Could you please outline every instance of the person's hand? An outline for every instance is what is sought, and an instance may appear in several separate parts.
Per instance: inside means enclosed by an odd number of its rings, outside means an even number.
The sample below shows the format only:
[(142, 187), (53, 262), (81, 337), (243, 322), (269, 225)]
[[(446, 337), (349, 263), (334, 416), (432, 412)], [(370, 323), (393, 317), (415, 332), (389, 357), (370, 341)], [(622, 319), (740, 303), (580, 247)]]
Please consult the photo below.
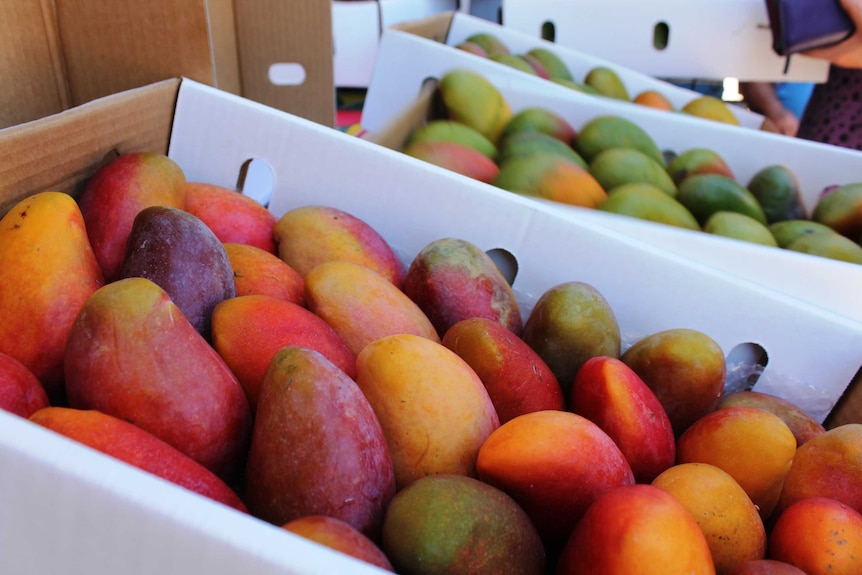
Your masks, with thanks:
[(856, 32), (850, 37), (838, 44), (830, 47), (807, 51), (802, 53), (806, 56), (826, 60), (837, 66), (845, 68), (862, 68), (862, 0), (839, 0), (856, 27)]
[(762, 129), (768, 131), (777, 133), (792, 137), (797, 135), (799, 128), (800, 121), (793, 113), (786, 109), (784, 110), (765, 118)]

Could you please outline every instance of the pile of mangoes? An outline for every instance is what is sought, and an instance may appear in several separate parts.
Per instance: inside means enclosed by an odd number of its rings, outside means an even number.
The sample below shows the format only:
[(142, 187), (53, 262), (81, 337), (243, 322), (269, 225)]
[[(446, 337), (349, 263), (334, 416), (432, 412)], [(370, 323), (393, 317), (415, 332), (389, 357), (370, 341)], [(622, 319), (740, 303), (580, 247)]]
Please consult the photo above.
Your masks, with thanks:
[(659, 88), (646, 89), (633, 95), (616, 70), (610, 66), (598, 65), (591, 68), (580, 80), (575, 77), (566, 63), (551, 49), (544, 47), (535, 47), (522, 54), (513, 53), (502, 40), (490, 33), (476, 33), (457, 45), (456, 48), (480, 56), (587, 94), (612, 98), (666, 111), (676, 111), (709, 120), (739, 125), (739, 121), (725, 102), (715, 96), (693, 93), (691, 99), (678, 109)]
[(747, 182), (740, 182), (724, 158), (714, 150), (696, 147), (673, 152), (661, 150), (651, 136), (632, 120), (613, 114), (595, 116), (578, 128), (553, 110), (542, 106), (528, 107), (514, 112), (503, 94), (484, 75), (461, 68), (448, 71), (440, 80), (437, 89), (443, 116), (432, 118), (411, 132), (402, 148), (402, 152), (512, 192), (581, 207), (590, 208), (678, 227), (862, 265), (862, 183), (852, 183), (825, 189), (809, 215), (802, 202), (798, 178), (791, 168), (780, 164), (766, 165)]

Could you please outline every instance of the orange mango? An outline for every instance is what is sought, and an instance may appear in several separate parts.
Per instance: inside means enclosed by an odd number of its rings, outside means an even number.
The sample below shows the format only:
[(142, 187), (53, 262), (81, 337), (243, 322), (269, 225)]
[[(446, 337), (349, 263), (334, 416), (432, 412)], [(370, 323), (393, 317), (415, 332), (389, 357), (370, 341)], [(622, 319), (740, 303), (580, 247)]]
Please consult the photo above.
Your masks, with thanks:
[(327, 515), (310, 515), (291, 520), (280, 527), (285, 530), (309, 540), (377, 567), (386, 571), (394, 571), (388, 558), (374, 541), (345, 521)]
[(263, 249), (252, 245), (240, 243), (223, 243), (233, 273), (236, 295), (268, 295), (305, 306), (305, 281), (299, 273), (275, 255)]
[(25, 366), (13, 357), (4, 353), (0, 353), (0, 408), (11, 413), (27, 418), (34, 412), (49, 405), (49, 400), (44, 388), (36, 376)]

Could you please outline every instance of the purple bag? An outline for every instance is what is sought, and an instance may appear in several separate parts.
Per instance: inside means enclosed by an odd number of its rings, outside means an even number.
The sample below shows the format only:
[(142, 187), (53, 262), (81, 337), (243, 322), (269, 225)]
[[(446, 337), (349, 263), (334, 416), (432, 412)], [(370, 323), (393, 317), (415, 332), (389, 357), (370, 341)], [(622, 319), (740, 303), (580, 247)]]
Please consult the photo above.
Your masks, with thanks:
[(855, 26), (838, 0), (766, 0), (773, 43), (772, 48), (779, 56), (788, 56), (792, 54), (839, 43), (855, 33)]

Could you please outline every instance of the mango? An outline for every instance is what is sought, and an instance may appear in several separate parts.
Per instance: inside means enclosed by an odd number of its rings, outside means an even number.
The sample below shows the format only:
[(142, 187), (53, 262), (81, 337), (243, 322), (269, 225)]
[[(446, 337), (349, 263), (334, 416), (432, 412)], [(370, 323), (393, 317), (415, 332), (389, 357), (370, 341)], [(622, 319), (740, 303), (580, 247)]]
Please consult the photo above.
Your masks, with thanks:
[(711, 149), (705, 148), (689, 148), (675, 155), (666, 165), (666, 170), (677, 186), (690, 175), (712, 173), (735, 179), (733, 172), (721, 155)]
[(643, 336), (636, 341), (622, 354), (621, 358), (654, 392), (665, 409), (677, 437), (697, 420), (716, 409), (723, 393), (727, 368), (724, 354), (719, 344), (709, 336), (701, 331), (687, 328), (672, 328)]
[(789, 250), (855, 264), (862, 264), (862, 247), (850, 239), (833, 231), (819, 232), (803, 235), (789, 243), (785, 248)]
[(323, 515), (308, 515), (290, 521), (281, 526), (282, 529), (331, 549), (390, 572), (394, 571), (390, 561), (378, 544), (348, 523), (334, 517)]
[(505, 127), (502, 135), (503, 139), (516, 133), (527, 131), (535, 131), (550, 135), (571, 146), (576, 136), (576, 130), (569, 121), (555, 111), (543, 106), (524, 107), (515, 113)]
[(499, 38), (491, 33), (483, 32), (480, 32), (469, 35), (464, 41), (479, 45), (489, 57), (494, 54), (510, 54), (511, 52), (505, 43)]
[(543, 79), (552, 80), (550, 73), (545, 65), (538, 59), (532, 55), (528, 54), (518, 54), (517, 56), (526, 63), (532, 70), (535, 75)]
[(478, 478), (508, 494), (523, 508), (539, 531), (547, 549), (558, 550), (587, 510), (600, 494), (613, 488), (634, 483), (632, 471), (623, 454), (611, 438), (594, 423), (584, 417), (567, 411), (545, 410), (521, 415), (500, 426), (481, 447), (477, 460)]
[(277, 219), (267, 208), (255, 199), (236, 190), (213, 184), (201, 182), (187, 182), (183, 209), (203, 221), (222, 243), (239, 243), (252, 245), (276, 255), (276, 246), (272, 231)]
[(519, 336), (524, 326), (519, 305), (512, 288), (492, 258), (472, 242), (458, 238), (440, 238), (425, 245), (410, 262), (404, 284), (404, 294), (418, 306), (430, 320), (441, 338), (452, 325), (464, 319), (475, 317), (484, 317), (497, 322)]
[(718, 174), (711, 173), (690, 175), (679, 184), (676, 199), (685, 206), (703, 226), (711, 215), (719, 211), (731, 211), (741, 213), (754, 219), (763, 225), (767, 224), (765, 213), (753, 194), (734, 179)]
[(103, 165), (87, 180), (78, 197), (78, 202), (95, 255), (106, 281), (116, 280), (125, 255), (128, 237), (135, 218), (140, 210), (146, 207), (160, 205), (183, 209), (185, 204), (186, 180), (182, 169), (170, 158), (160, 153), (140, 152), (120, 155)]
[(459, 143), (439, 141), (435, 142), (415, 142), (402, 149), (405, 154), (485, 183), (491, 183), (499, 173), (499, 168), (496, 163), (481, 152), (471, 147)]
[(757, 507), (762, 519), (768, 519), (777, 505), (785, 479), (790, 469), (796, 450), (796, 440), (788, 426), (775, 414), (756, 408), (739, 406), (715, 410), (698, 419), (679, 436), (677, 442), (677, 463), (705, 463), (713, 465), (728, 473), (740, 485)]
[(118, 274), (118, 278), (141, 277), (149, 279), (164, 289), (183, 314), (205, 339), (211, 340), (211, 314), (215, 305), (236, 295), (233, 272), (223, 244), (203, 221), (186, 211), (165, 206), (151, 206), (141, 210), (135, 218), (129, 236), (126, 256)]
[(496, 145), (470, 126), (455, 121), (440, 119), (436, 119), (427, 122), (414, 130), (407, 139), (406, 146), (419, 142), (440, 141), (455, 142), (475, 149), (486, 155), (489, 159), (496, 160), (498, 151)]
[(647, 89), (638, 93), (632, 98), (632, 102), (636, 104), (661, 110), (671, 111), (675, 110), (674, 104), (663, 94), (659, 91), (651, 89)]
[(164, 289), (146, 278), (135, 277), (115, 281), (97, 289), (84, 304), (69, 333), (64, 364), (66, 388), (70, 408), (98, 410), (135, 424), (187, 455), (229, 483), (236, 479), (243, 465), (251, 429), (251, 410), (242, 387), (224, 360), (185, 317)]
[(489, 59), (499, 63), (521, 71), (531, 75), (538, 75), (536, 69), (520, 55), (508, 54), (494, 54), (489, 56)]
[(393, 248), (369, 222), (333, 206), (307, 205), (288, 210), (278, 220), (274, 228), (274, 236), (277, 244), (279, 257), (304, 277), (315, 266), (326, 261), (341, 259), (355, 262), (375, 270), (400, 288), (403, 284), (406, 267)]
[(747, 562), (764, 559), (766, 554), (767, 535), (765, 526), (754, 504), (740, 485), (727, 473), (716, 466), (704, 463), (683, 463), (669, 468), (656, 477), (650, 484), (666, 491), (679, 500), (695, 519), (705, 537), (711, 553), (717, 575), (729, 575), (736, 567)]
[(859, 239), (862, 232), (862, 182), (841, 185), (822, 196), (816, 204), (811, 215), (813, 221), (824, 224), (839, 233), (855, 241)]
[(804, 571), (788, 563), (771, 559), (762, 559), (745, 562), (739, 565), (732, 571), (730, 575), (806, 575)]
[(245, 476), (245, 493), (249, 511), (257, 517), (279, 526), (296, 519), (311, 515), (325, 515), (344, 521), (372, 540), (378, 540), (385, 510), (395, 493), (395, 479), (391, 456), (381, 427), (370, 404), (354, 381), (320, 353), (308, 348), (291, 345), (282, 348), (274, 355), (261, 385)]
[(546, 70), (550, 79), (561, 79), (569, 81), (573, 81), (574, 79), (568, 65), (556, 54), (551, 50), (541, 47), (537, 47), (530, 50), (525, 54), (539, 61)]
[(637, 483), (648, 483), (674, 464), (676, 455), (675, 437), (669, 418), (657, 397), (636, 373), (617, 357), (599, 356), (587, 360), (577, 372), (568, 401), (569, 410), (583, 416), (595, 423), (612, 438), (627, 460)]
[(830, 232), (837, 233), (830, 227), (820, 223), (804, 219), (795, 219), (776, 222), (768, 226), (779, 247), (785, 248), (796, 239), (801, 236), (811, 234), (818, 232)]
[(591, 95), (600, 95), (594, 88), (583, 83), (572, 80), (568, 80), (561, 78), (551, 78), (550, 80), (555, 83), (569, 88), (575, 91)]
[(62, 403), (65, 398), (63, 375), (66, 340), (78, 313), (88, 299), (105, 281), (89, 240), (81, 212), (71, 196), (57, 192), (41, 192), (19, 201), (0, 221), (0, 296), (0, 353), (13, 357), (37, 377), (52, 402)]
[(779, 514), (798, 501), (812, 497), (828, 497), (839, 501), (862, 513), (862, 424), (852, 423), (838, 426), (811, 438), (803, 444), (798, 446), (789, 471), (785, 479), (780, 498), (775, 510)]
[(488, 393), (476, 373), (456, 354), (441, 344), (412, 334), (397, 334), (380, 338), (367, 345), (358, 356), (356, 381), (371, 405), (383, 430), (392, 458), (398, 491), (422, 477), (439, 474), (455, 474), (475, 477), (478, 452), (491, 433), (499, 427), (499, 419)]
[(290, 345), (307, 347), (320, 353), (351, 377), (356, 375), (355, 355), (334, 329), (322, 318), (300, 305), (268, 295), (245, 295), (222, 301), (214, 308), (212, 316), (212, 345), (236, 376), (247, 396), (251, 409), (255, 410), (265, 374), (275, 354), (280, 348)]
[(498, 322), (485, 317), (474, 317), (462, 320), (451, 326), (444, 334), (442, 344), (463, 359), (477, 374), (485, 387), (498, 415), (501, 424), (525, 413), (551, 409), (566, 410), (566, 402), (559, 384), (548, 366), (534, 350), (515, 334)]
[(619, 357), (621, 348), (621, 337), (620, 328), (611, 306), (598, 289), (588, 283), (577, 281), (570, 281), (553, 286), (545, 291), (536, 302), (525, 322), (522, 339), (533, 348), (552, 370), (564, 392), (565, 398), (569, 397), (577, 372), (586, 361), (593, 357), (602, 356)]
[(757, 171), (751, 178), (746, 186), (758, 201), (766, 215), (767, 223), (771, 224), (779, 221), (807, 219), (798, 178), (793, 170), (783, 165), (778, 164), (767, 166)]
[(382, 546), (398, 573), (427, 574), (452, 573), (478, 575), (541, 575), (545, 573), (546, 554), (536, 529), (528, 517), (512, 498), (498, 489), (473, 478), (457, 475), (436, 475), (420, 478), (400, 491), (395, 497), (387, 510), (383, 528)]
[(348, 261), (333, 261), (323, 263), (311, 270), (305, 278), (307, 308), (331, 326), (355, 356), (371, 341), (396, 333), (410, 333), (439, 342), (438, 332), (432, 322), (419, 305), (385, 278), (367, 267)]
[(589, 164), (601, 152), (610, 148), (634, 148), (645, 154), (664, 167), (664, 156), (652, 137), (642, 128), (632, 121), (619, 115), (607, 114), (595, 117), (587, 121), (579, 130), (574, 147)]
[(616, 71), (607, 66), (600, 65), (594, 67), (589, 70), (584, 78), (583, 82), (593, 88), (603, 96), (619, 100), (630, 101), (631, 97), (626, 86)]
[(701, 231), (700, 225), (688, 209), (674, 198), (652, 184), (644, 183), (628, 183), (620, 185), (609, 190), (605, 201), (598, 205), (597, 209), (604, 211), (691, 230)]
[(709, 95), (702, 95), (692, 99), (681, 108), (681, 111), (696, 117), (737, 126), (741, 124), (725, 102), (719, 98)]
[(186, 489), (243, 512), (248, 510), (238, 495), (221, 479), (194, 460), (150, 433), (132, 423), (96, 410), (85, 410), (56, 406), (46, 407), (35, 412), (29, 417), (30, 421), (79, 443)]
[(588, 170), (588, 165), (572, 147), (558, 138), (544, 132), (524, 130), (503, 136), (499, 146), (500, 151), (498, 159), (499, 166), (503, 166), (511, 159), (536, 153), (548, 153), (558, 155)]
[(797, 441), (797, 446), (801, 446), (809, 440), (825, 432), (824, 426), (799, 406), (788, 400), (772, 394), (751, 390), (747, 390), (724, 394), (717, 409), (734, 406), (744, 406), (760, 408), (779, 416), (787, 424)]
[(718, 211), (711, 215), (704, 224), (703, 231), (715, 235), (778, 248), (778, 244), (767, 226), (747, 215), (741, 213), (729, 211)]
[(454, 47), (456, 48), (478, 56), (487, 58), (488, 54), (484, 48), (476, 42), (470, 41), (464, 41), (459, 43)]
[(223, 243), (233, 273), (236, 295), (268, 295), (289, 301), (305, 306), (305, 286), (304, 278), (295, 270), (275, 255), (267, 251), (249, 244), (239, 243)]
[(7, 354), (0, 352), (0, 409), (22, 417), (27, 418), (36, 411), (49, 405), (49, 401), (46, 391), (35, 374), (15, 358)]
[(606, 197), (606, 192), (585, 167), (554, 152), (537, 152), (532, 154), (509, 158), (500, 165), (500, 173), (491, 184), (511, 192), (580, 207), (593, 208), (600, 204)]
[(862, 514), (837, 500), (823, 497), (815, 497), (794, 503), (778, 517), (770, 533), (768, 548), (768, 558), (798, 566), (807, 575), (850, 575), (862, 572)]
[(471, 70), (463, 69), (454, 69), (444, 74), (438, 85), (438, 91), (448, 119), (463, 123), (475, 129), (492, 142), (498, 142), (503, 129), (512, 116), (512, 109), (502, 93), (484, 76)]
[(574, 529), (565, 545), (556, 570), (557, 575), (581, 575), (596, 574), (617, 575), (636, 573), (643, 575), (666, 575), (673, 573), (692, 575), (715, 575), (715, 570), (706, 539), (692, 515), (674, 496), (659, 488), (648, 484), (622, 486), (609, 490), (599, 496)]
[(665, 170), (664, 164), (656, 161), (651, 157), (634, 148), (609, 148), (599, 153), (590, 161), (589, 170), (603, 188), (608, 191), (618, 186), (629, 183), (645, 183), (653, 185), (672, 197), (677, 196), (677, 186)]

